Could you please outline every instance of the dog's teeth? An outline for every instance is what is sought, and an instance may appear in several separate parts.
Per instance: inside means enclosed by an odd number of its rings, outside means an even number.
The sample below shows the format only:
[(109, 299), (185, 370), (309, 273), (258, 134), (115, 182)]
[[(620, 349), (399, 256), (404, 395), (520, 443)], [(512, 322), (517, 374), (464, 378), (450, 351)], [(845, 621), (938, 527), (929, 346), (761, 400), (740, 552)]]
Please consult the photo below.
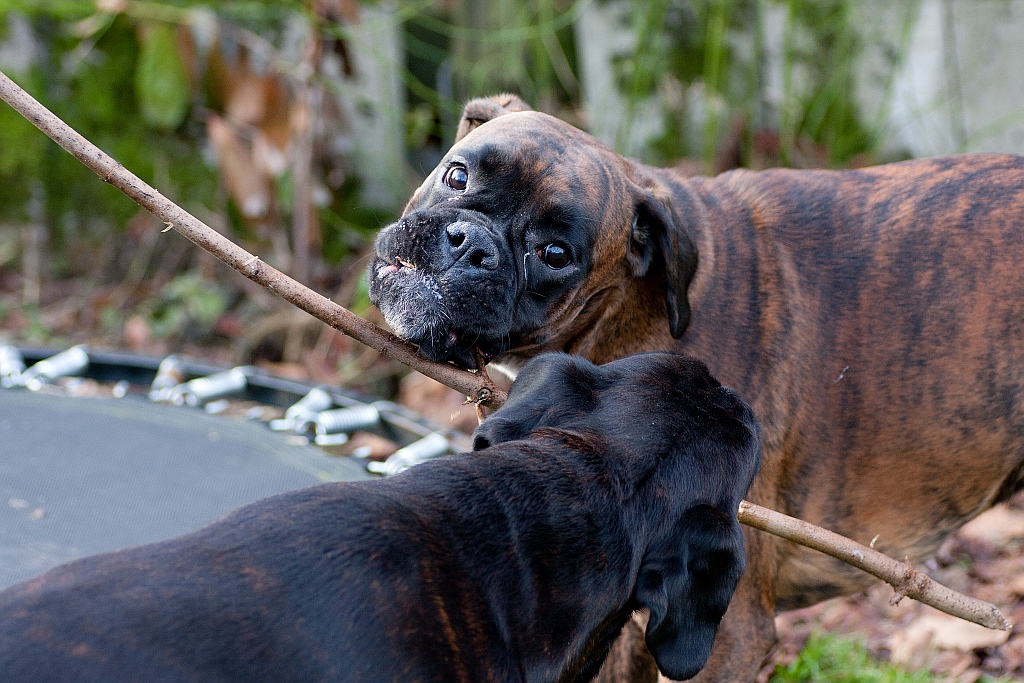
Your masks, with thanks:
[(402, 266), (415, 270), (417, 269), (417, 266), (414, 264), (406, 261), (398, 257), (398, 261)]

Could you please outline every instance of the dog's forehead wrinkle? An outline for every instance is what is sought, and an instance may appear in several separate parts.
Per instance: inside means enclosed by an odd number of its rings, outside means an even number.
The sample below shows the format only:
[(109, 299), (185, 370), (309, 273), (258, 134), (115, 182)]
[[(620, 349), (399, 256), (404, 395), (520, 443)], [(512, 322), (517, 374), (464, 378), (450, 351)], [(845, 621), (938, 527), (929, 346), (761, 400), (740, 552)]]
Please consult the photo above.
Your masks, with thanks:
[[(545, 146), (553, 144), (557, 148), (566, 147), (568, 142), (575, 143), (583, 140), (587, 145), (608, 147), (589, 134), (557, 118), (545, 113), (536, 111), (523, 111), (497, 117), (479, 127), (474, 131), (479, 139), (484, 137), (518, 147), (527, 142), (537, 141)], [(470, 140), (468, 135), (463, 142)]]
[[(468, 136), (453, 149), (448, 158), (440, 164), (438, 168), (446, 167), (456, 154), (466, 159), (487, 177), (500, 177), (506, 181), (503, 189), (507, 191), (515, 187), (517, 178), (529, 179), (531, 193), (537, 179), (552, 176), (568, 180), (580, 167), (599, 168), (601, 164), (593, 163), (596, 154), (585, 145), (567, 144), (561, 130), (552, 130), (550, 126), (533, 126), (529, 135), (523, 135), (521, 129), (509, 131), (494, 131), (485, 139), (472, 139)], [(492, 127), (497, 120), (484, 124)]]

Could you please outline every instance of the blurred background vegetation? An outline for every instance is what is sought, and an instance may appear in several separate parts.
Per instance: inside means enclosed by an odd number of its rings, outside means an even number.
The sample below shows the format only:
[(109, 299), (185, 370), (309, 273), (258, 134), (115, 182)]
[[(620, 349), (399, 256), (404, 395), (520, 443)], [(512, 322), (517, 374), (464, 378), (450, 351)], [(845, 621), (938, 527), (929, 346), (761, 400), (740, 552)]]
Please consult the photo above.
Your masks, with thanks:
[[(504, 91), (518, 93), (532, 106), (590, 131), (622, 153), (690, 175), (775, 166), (842, 168), (935, 154), (974, 151), (1024, 151), (1024, 0), (221, 0), (0, 0), (0, 68), (58, 115), (168, 197), (272, 264), (377, 323), (383, 322), (367, 300), (363, 271), (376, 229), (397, 217), (407, 197), (449, 148), (465, 100)], [(405, 371), (306, 316), (219, 264), (95, 177), (5, 105), (0, 104), (0, 341), (57, 347), (80, 342), (159, 355), (173, 350), (221, 363), (257, 363), (276, 372), (393, 396)], [(805, 635), (775, 671), (776, 681), (938, 681), (875, 662), (860, 644)], [(973, 648), (940, 671), (940, 678), (1024, 673), (1024, 637), (998, 648)], [(419, 410), (456, 411), (458, 405), (420, 388)]]
[[(450, 146), (462, 105), (469, 98), (510, 90), (542, 110), (589, 130), (624, 154), (689, 173), (715, 173), (738, 167), (846, 167), (942, 152), (1024, 149), (1019, 93), (1024, 83), (1014, 64), (1024, 33), (1020, 0), (399, 0), (384, 2), (353, 0), (0, 0), (0, 68), (66, 121), (172, 199), (273, 264), (372, 319), (361, 275), (374, 232), (400, 213), (404, 200)], [(74, 341), (157, 353), (193, 348), (231, 362), (273, 362), (334, 381), (377, 382), (397, 369), (377, 361), (223, 268), (96, 178), (6, 106), (0, 105), (0, 338), (58, 346)]]

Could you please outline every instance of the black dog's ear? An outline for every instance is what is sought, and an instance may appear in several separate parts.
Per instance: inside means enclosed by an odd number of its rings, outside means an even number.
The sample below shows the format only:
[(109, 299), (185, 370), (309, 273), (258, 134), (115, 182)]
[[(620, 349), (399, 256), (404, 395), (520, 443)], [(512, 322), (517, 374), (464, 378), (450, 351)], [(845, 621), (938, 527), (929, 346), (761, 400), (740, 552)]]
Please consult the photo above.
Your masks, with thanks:
[(671, 680), (686, 680), (696, 675), (707, 662), (720, 621), (724, 615), (745, 566), (745, 556), (742, 533), (736, 520), (708, 506), (702, 505), (689, 509), (680, 522), (677, 536), (667, 540), (663, 548), (649, 552), (640, 569), (636, 591), (636, 600), (649, 610), (650, 615), (645, 638), (647, 646), (661, 672)]
[(512, 112), (531, 111), (530, 107), (516, 95), (506, 93), (485, 98), (471, 100), (466, 105), (456, 133), (455, 142), (459, 141), (471, 131), (480, 125), (498, 116)]
[(594, 402), (596, 366), (585, 360), (562, 353), (544, 353), (530, 360), (519, 373), (503, 406), (485, 420), (473, 433), (473, 449), (480, 450), (504, 442), (521, 439), (539, 426), (559, 426), (560, 418), (570, 413), (584, 412), (590, 409)]
[(645, 277), (655, 269), (660, 269), (664, 272), (665, 292), (671, 334), (680, 339), (688, 326), (690, 314), (687, 290), (697, 268), (697, 250), (683, 220), (707, 221), (696, 197), (681, 191), (669, 197), (667, 189), (652, 181), (642, 182), (651, 189), (637, 188), (638, 195), (627, 253), (627, 257), (633, 277)]

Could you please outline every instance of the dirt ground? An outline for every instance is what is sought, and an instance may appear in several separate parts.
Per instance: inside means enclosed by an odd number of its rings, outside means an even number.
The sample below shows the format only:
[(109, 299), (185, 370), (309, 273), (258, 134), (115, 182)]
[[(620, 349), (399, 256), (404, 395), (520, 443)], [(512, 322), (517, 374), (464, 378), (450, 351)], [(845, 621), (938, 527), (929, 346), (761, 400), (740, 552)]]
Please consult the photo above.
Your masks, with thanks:
[(926, 669), (958, 683), (973, 683), (983, 676), (1024, 679), (1024, 496), (1023, 492), (1010, 501), (982, 514), (945, 543), (936, 557), (923, 567), (935, 580), (958, 591), (994, 603), (1014, 626), (1010, 632), (992, 631), (947, 615), (909, 599), (903, 599), (897, 607), (889, 604), (894, 590), (883, 584), (857, 595), (835, 599), (804, 609), (783, 614), (775, 619), (780, 642), (762, 671), (760, 682), (767, 681), (777, 665), (790, 663), (803, 648), (810, 634), (815, 630), (861, 636), (873, 656), (900, 664), (910, 670)]

